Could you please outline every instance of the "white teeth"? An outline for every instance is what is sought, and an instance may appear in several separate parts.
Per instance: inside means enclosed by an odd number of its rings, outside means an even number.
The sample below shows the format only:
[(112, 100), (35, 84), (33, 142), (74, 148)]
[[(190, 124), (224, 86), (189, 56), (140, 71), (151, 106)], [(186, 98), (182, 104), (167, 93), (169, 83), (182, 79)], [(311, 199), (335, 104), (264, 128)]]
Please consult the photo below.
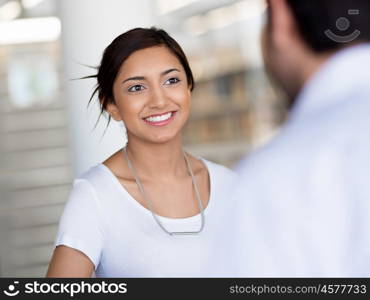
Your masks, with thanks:
[(170, 118), (172, 114), (172, 112), (171, 112), (164, 114), (165, 115), (150, 117), (144, 119), (150, 122), (159, 122), (164, 121)]

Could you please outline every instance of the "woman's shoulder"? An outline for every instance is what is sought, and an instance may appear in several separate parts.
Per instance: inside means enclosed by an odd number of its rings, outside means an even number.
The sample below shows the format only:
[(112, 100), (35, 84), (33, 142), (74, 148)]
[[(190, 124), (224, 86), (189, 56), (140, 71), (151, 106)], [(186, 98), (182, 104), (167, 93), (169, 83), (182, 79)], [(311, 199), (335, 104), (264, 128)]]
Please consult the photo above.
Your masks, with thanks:
[(93, 165), (86, 170), (75, 177), (73, 181), (73, 187), (77, 186), (81, 186), (85, 187), (85, 190), (93, 190), (93, 192), (99, 195), (104, 195), (111, 194), (118, 191), (120, 189), (117, 189), (118, 178), (125, 178), (125, 174), (119, 166), (122, 166), (122, 161), (118, 161), (120, 157), (118, 151), (100, 163)]
[(88, 190), (91, 192), (103, 191), (109, 189), (109, 184), (111, 180), (108, 167), (101, 163), (97, 163), (75, 177), (73, 181), (73, 188), (75, 189), (76, 187), (80, 189), (83, 188), (87, 191)]
[(236, 180), (238, 177), (237, 173), (235, 172), (231, 169), (223, 165), (207, 159), (200, 157), (198, 157), (206, 166), (211, 174), (212, 172), (213, 174), (214, 175), (226, 178), (228, 178), (231, 180)]
[[(209, 159), (200, 158), (208, 169), (209, 173), (212, 192), (213, 197), (216, 197), (220, 199), (227, 198), (227, 196), (230, 192), (233, 187), (239, 182), (239, 178), (237, 174), (229, 168), (221, 164), (208, 160)], [(228, 201), (223, 202), (227, 203)]]
[(90, 183), (91, 184), (96, 181), (100, 179), (104, 176), (104, 169), (103, 171), (104, 166), (101, 162), (90, 167), (86, 170), (74, 178), (75, 183), (76, 182), (81, 181), (86, 181)]
[(85, 180), (93, 184), (103, 180), (104, 182), (103, 178), (110, 178), (112, 174), (118, 173), (116, 166), (119, 164), (117, 162), (119, 158), (118, 152), (120, 151), (117, 151), (109, 157), (102, 162), (94, 165), (90, 167), (75, 178), (75, 181), (81, 180)]

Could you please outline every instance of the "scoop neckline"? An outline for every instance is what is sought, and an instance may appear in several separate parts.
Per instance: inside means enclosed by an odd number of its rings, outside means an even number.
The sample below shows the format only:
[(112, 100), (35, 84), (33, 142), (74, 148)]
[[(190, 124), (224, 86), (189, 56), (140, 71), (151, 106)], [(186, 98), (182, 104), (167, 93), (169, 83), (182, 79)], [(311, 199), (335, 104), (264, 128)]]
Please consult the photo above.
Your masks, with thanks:
[[(120, 193), (124, 195), (129, 201), (131, 203), (146, 214), (153, 218), (152, 213), (149, 209), (145, 207), (134, 198), (131, 195), (126, 189), (120, 182), (116, 176), (107, 166), (102, 163), (96, 165), (104, 170), (111, 178), (114, 185), (116, 186)], [(208, 214), (213, 203), (213, 195), (214, 181), (213, 174), (211, 171), (210, 163), (206, 160), (199, 157), (195, 157), (202, 161), (208, 172), (210, 185), (209, 198), (206, 206), (203, 210), (204, 214)], [(200, 212), (195, 215), (183, 218), (173, 218), (159, 215), (155, 214), (160, 220), (169, 223), (177, 223), (192, 222), (202, 217)]]

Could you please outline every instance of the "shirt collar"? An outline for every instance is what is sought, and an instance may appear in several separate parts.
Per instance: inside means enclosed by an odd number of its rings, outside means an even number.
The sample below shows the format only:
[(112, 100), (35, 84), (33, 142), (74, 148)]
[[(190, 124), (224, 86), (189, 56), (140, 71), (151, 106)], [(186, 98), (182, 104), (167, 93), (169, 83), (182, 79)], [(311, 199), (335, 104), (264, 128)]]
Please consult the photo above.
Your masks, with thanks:
[(360, 45), (348, 47), (338, 52), (328, 59), (306, 84), (296, 100), (296, 104), (293, 107), (289, 119), (292, 120), (308, 114), (314, 113), (329, 106), (334, 105), (344, 99), (347, 95), (355, 90), (368, 90), (370, 95), (370, 43), (366, 43)]

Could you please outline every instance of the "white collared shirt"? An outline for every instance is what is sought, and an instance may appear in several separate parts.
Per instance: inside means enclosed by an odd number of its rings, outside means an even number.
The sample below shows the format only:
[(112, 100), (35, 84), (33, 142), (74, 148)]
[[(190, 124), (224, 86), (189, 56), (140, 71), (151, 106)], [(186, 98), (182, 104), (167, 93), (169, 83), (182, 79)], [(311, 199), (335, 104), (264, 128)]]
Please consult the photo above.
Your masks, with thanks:
[(370, 44), (363, 44), (345, 49), (332, 56), (310, 80), (300, 94), (288, 120), (277, 137), (266, 146), (242, 161), (239, 166), (242, 181), (235, 188), (235, 207), (229, 221), (234, 222), (235, 234), (224, 234), (229, 240), (227, 251), (231, 251), (234, 263), (230, 275), (246, 277), (292, 276), (323, 277), (331, 276), (370, 277)]

